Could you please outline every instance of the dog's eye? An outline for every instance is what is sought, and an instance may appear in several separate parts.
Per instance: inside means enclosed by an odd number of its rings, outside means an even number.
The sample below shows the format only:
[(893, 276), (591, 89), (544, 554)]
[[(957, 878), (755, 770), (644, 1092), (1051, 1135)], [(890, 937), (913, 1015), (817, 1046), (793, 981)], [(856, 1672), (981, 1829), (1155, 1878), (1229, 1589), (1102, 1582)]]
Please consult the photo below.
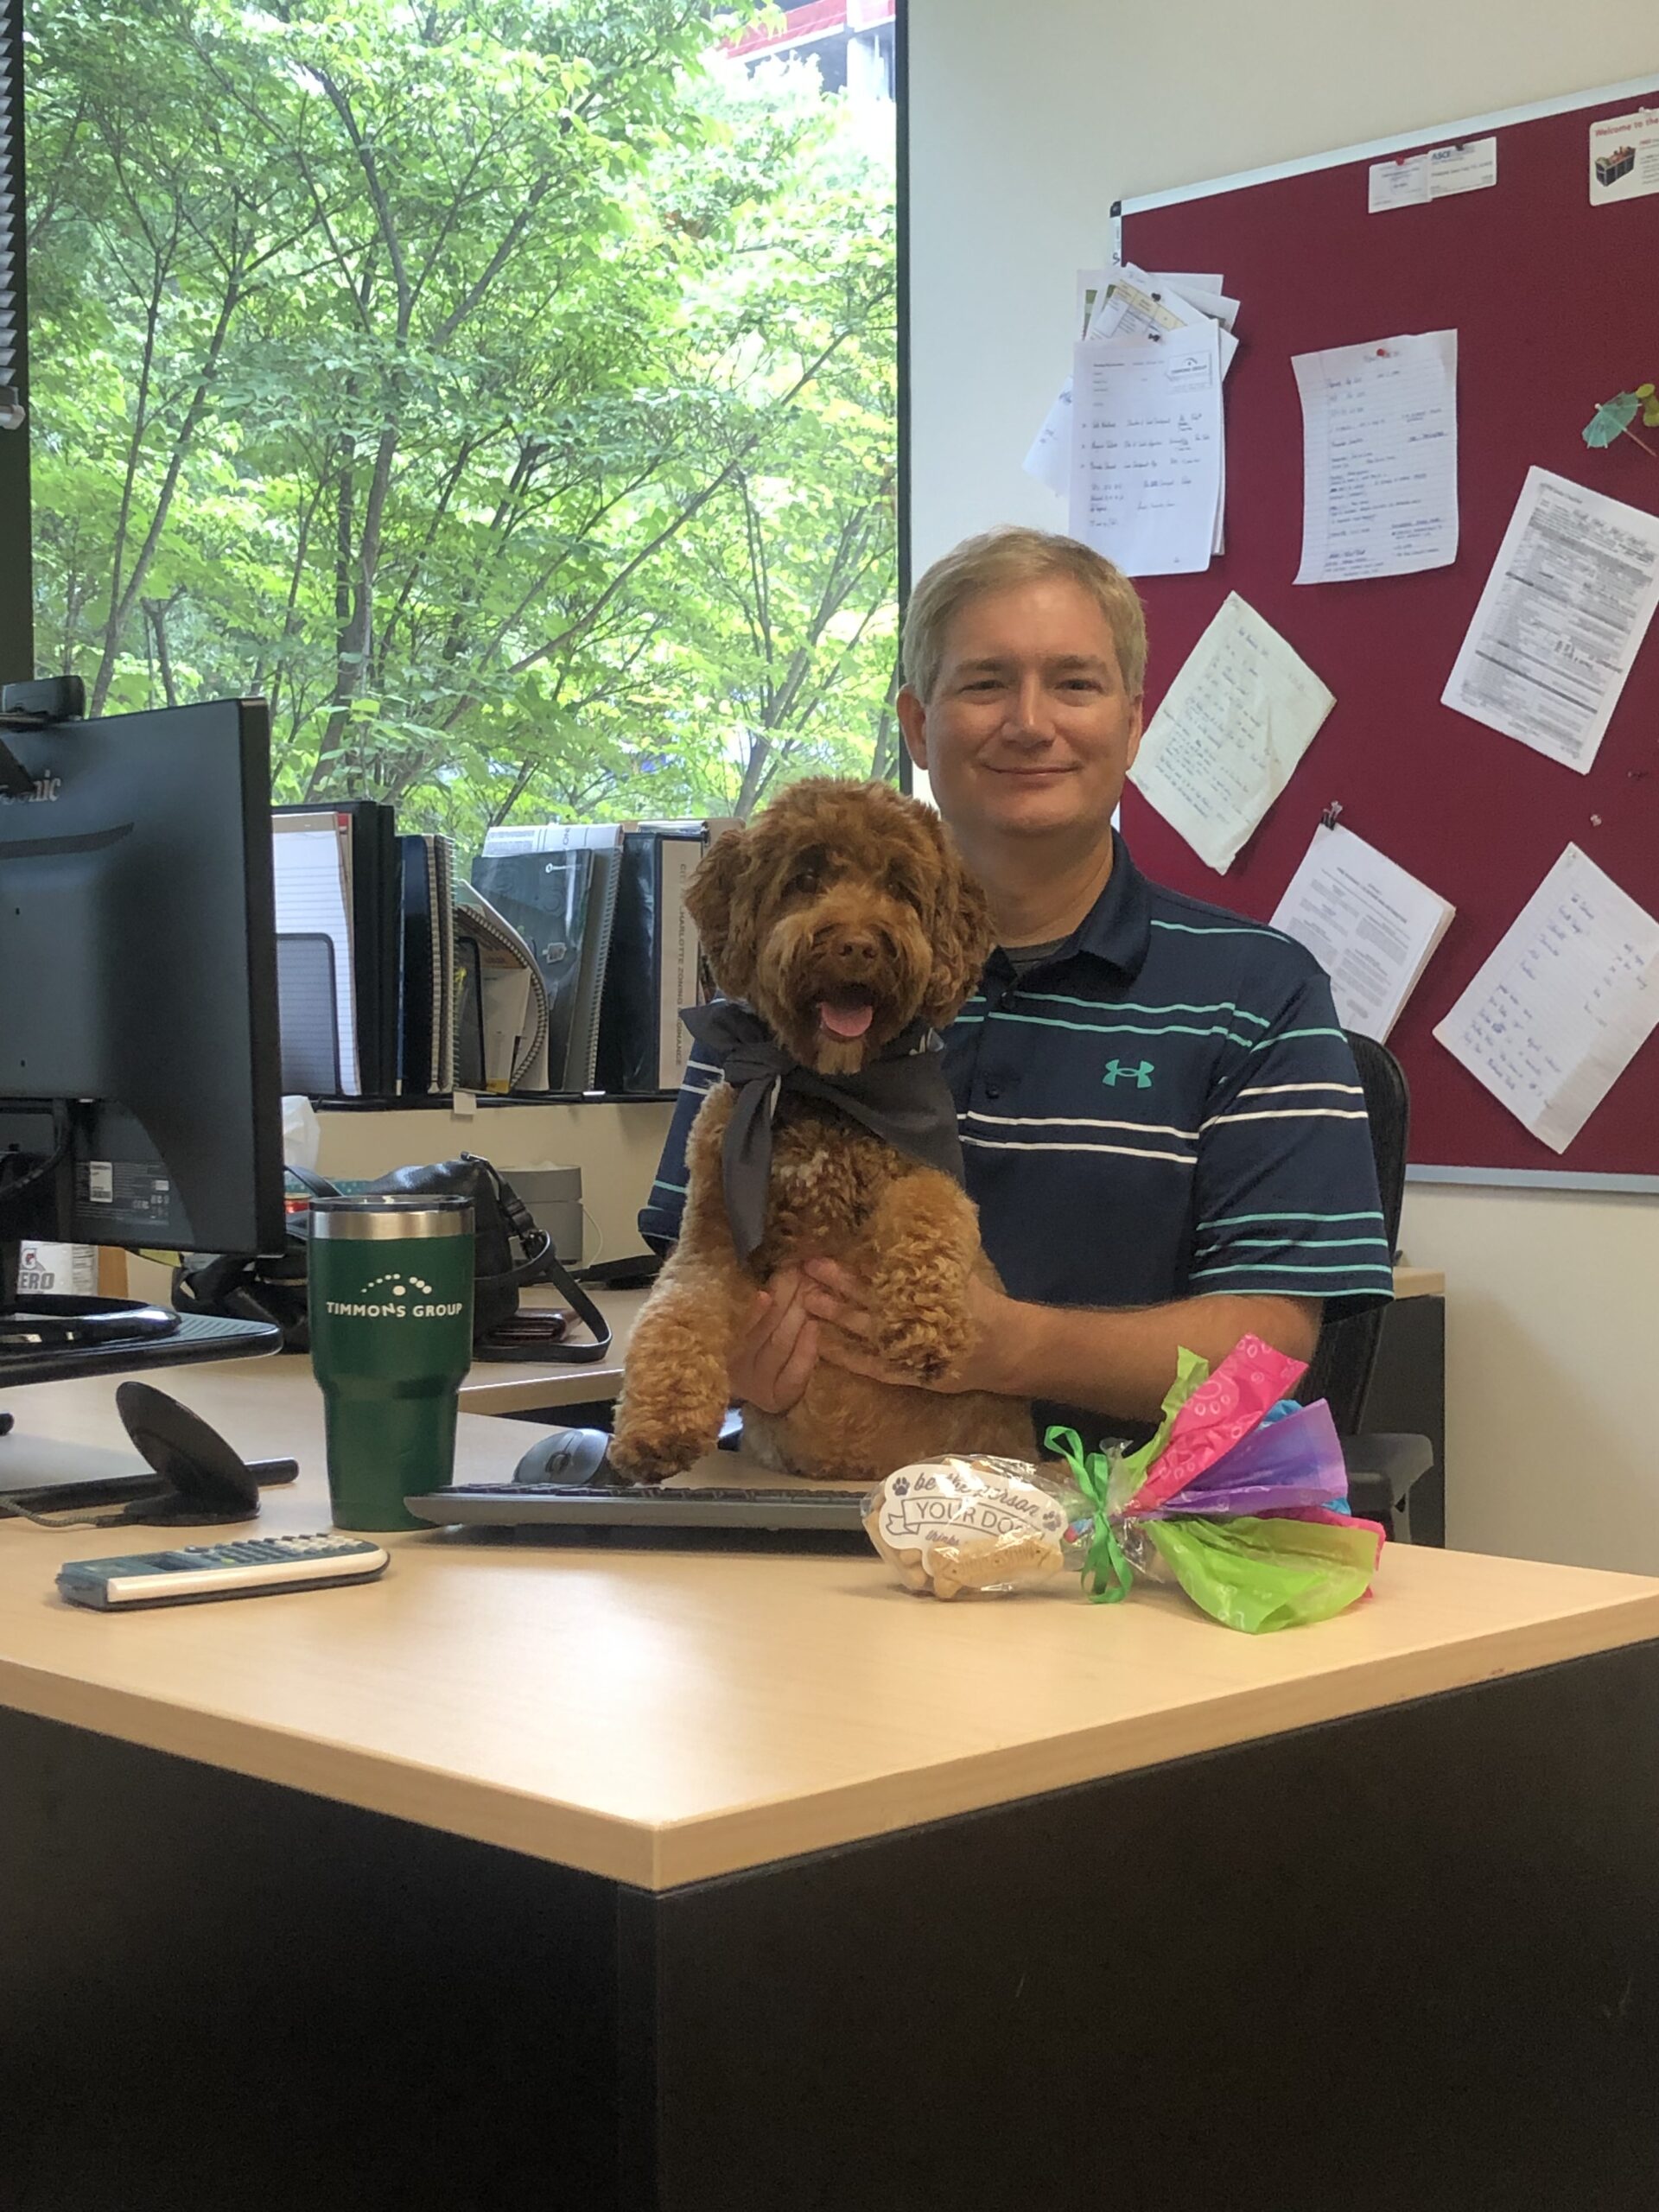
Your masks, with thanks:
[(806, 868), (796, 871), (788, 880), (785, 887), (786, 894), (811, 894), (820, 888), (821, 872), (814, 868)]
[(890, 873), (887, 878), (887, 888), (891, 894), (909, 906), (919, 914), (925, 913), (925, 903), (922, 893), (913, 881), (901, 873), (894, 871)]

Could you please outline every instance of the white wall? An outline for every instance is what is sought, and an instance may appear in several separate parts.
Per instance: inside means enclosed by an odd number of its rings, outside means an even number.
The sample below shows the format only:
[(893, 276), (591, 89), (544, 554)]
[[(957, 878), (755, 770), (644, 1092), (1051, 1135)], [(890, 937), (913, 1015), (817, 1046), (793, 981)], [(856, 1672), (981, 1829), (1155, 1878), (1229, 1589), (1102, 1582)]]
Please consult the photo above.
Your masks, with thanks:
[[(1023, 454), (1067, 366), (1074, 269), (1104, 259), (1111, 201), (1630, 78), (1659, 69), (1659, 39), (1649, 0), (1397, 0), (1386, 10), (1370, 0), (1188, 0), (1185, 7), (1062, 0), (1020, 9), (1004, 0), (910, 0), (913, 551), (917, 569), (966, 533), (1006, 519), (1064, 528), (1062, 503), (1021, 473)], [(1465, 1547), (1659, 1572), (1659, 1426), (1649, 1376), (1659, 1362), (1659, 1201), (1440, 1188), (1413, 1191), (1403, 1230), (1410, 1259), (1448, 1273), (1448, 1512), (1450, 1541)]]
[(489, 1158), (511, 1180), (515, 1168), (575, 1166), (581, 1169), (585, 1213), (584, 1262), (620, 1257), (642, 1249), (636, 1218), (655, 1174), (672, 1113), (671, 1103), (640, 1100), (489, 1106), (468, 1116), (426, 1108), (399, 1112), (324, 1112), (318, 1167), (326, 1177), (371, 1178), (413, 1162), (442, 1160), (469, 1151)]

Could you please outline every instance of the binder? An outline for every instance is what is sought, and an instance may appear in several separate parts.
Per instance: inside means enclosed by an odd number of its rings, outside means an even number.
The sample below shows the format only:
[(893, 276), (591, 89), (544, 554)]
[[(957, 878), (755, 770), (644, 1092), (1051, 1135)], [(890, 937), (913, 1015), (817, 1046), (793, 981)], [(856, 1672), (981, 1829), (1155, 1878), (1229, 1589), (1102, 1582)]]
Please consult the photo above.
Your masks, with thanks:
[(545, 988), (535, 955), (523, 937), (473, 884), (460, 885), (454, 899), (459, 923), (480, 944), (486, 1090), (493, 1093), (544, 1092), (548, 1088), (549, 1011)]
[(455, 1007), (454, 909), (453, 846), (448, 837), (408, 834), (398, 839), (402, 920), (402, 987), (400, 995), (400, 1065), (404, 1090), (413, 1095), (442, 1094), (454, 1089)]
[(620, 871), (623, 831), (618, 825), (590, 825), (587, 843), (594, 863), (569, 1053), (567, 1062), (565, 1087), (571, 1091), (589, 1091), (596, 1089), (601, 1009), (610, 956)]
[(349, 827), (330, 810), (289, 812), (271, 821), (282, 1074), (284, 1093), (361, 1096), (353, 899), (353, 864)]
[[(563, 1063), (555, 1057), (550, 1064), (555, 1088), (569, 1093), (596, 1088), (601, 1015), (622, 860), (623, 825), (609, 823), (549, 823), (494, 830), (487, 834), (480, 867), (525, 861), (530, 855), (584, 853), (590, 856), (584, 910), (575, 926), (579, 953)], [(478, 886), (499, 906), (493, 886), (503, 879), (474, 871)], [(509, 869), (509, 880), (518, 885), (531, 880), (525, 869), (513, 876)], [(523, 927), (517, 916), (502, 907), (517, 926)], [(555, 993), (549, 979), (550, 1006)]]
[(337, 1011), (335, 945), (327, 931), (280, 933), (276, 941), (281, 1044), (281, 1083), (283, 1096), (339, 1096), (343, 1084)]
[(680, 1008), (702, 1001), (708, 995), (697, 935), (685, 906), (685, 889), (713, 838), (734, 823), (724, 817), (645, 823), (624, 831), (617, 901), (601, 1016), (598, 1082), (603, 1090), (634, 1095), (676, 1090), (683, 1079), (691, 1040), (680, 1019)]
[[(298, 849), (286, 844), (296, 833), (334, 834), (343, 841), (346, 856), (342, 869), (346, 923), (343, 944), (336, 930), (328, 932), (350, 967), (350, 1036), (341, 1034), (342, 1095), (382, 1097), (395, 1096), (400, 1088), (399, 1023), (402, 968), (401, 878), (393, 809), (381, 801), (357, 799), (330, 803), (305, 803), (273, 808), (274, 850), (278, 859), (277, 936), (315, 935), (315, 921), (294, 904), (294, 870), (282, 865), (285, 850), (290, 861)], [(275, 824), (279, 817), (290, 826), (279, 834)]]
[(700, 946), (684, 905), (685, 887), (712, 838), (737, 823), (727, 817), (609, 824), (536, 824), (493, 830), (473, 876), (477, 887), (531, 943), (547, 987), (550, 1022), (550, 1082), (559, 1091), (650, 1092), (678, 1088), (690, 1046), (679, 1009), (707, 995), (700, 980)]
[(580, 1017), (580, 993), (597, 965), (587, 939), (605, 905), (594, 899), (595, 852), (586, 845), (559, 849), (521, 849), (481, 855), (473, 871), (474, 887), (527, 944), (540, 973), (548, 1003), (548, 1086), (557, 1093), (593, 1087), (586, 1076), (587, 1032)]

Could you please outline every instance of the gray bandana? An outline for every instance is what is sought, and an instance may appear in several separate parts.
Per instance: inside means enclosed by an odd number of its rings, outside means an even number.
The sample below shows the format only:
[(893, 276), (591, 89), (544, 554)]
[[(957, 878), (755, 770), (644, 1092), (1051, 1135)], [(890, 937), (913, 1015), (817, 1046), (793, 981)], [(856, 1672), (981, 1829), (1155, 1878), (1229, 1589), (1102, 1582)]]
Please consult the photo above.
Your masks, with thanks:
[(771, 1168), (773, 1115), (779, 1097), (789, 1095), (825, 1103), (840, 1110), (901, 1153), (963, 1183), (964, 1175), (955, 1103), (943, 1073), (943, 1047), (937, 1035), (918, 1020), (899, 1035), (866, 1068), (849, 1075), (822, 1075), (804, 1066), (780, 1045), (754, 1010), (741, 1001), (721, 1001), (681, 1010), (681, 1019), (738, 1093), (722, 1147), (722, 1183), (729, 1222), (740, 1256), (748, 1260), (762, 1242)]

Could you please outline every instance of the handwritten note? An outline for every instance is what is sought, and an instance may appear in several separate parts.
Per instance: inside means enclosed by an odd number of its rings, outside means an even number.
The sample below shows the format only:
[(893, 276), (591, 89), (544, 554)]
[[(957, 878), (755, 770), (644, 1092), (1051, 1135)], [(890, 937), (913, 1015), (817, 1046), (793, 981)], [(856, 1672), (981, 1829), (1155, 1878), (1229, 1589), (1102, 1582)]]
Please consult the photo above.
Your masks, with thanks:
[(1590, 769), (1659, 601), (1659, 515), (1626, 505), (1535, 467), (1529, 475), (1442, 697), (1444, 704), (1586, 774)]
[(1237, 594), (1228, 596), (1176, 677), (1148, 728), (1130, 777), (1139, 791), (1211, 868), (1224, 874), (1290, 778), (1334, 702), (1333, 696), (1281, 637)]
[(1303, 556), (1296, 582), (1312, 584), (1410, 574), (1447, 565), (1456, 558), (1459, 540), (1456, 332), (1444, 331), (1300, 355), (1293, 360), (1304, 417)]
[(1566, 1150), (1659, 1022), (1659, 925), (1576, 845), (1571, 843), (1433, 1035), (1538, 1138), (1558, 1154)]
[(1198, 327), (1175, 330), (1163, 337), (1084, 341), (1074, 353), (1070, 533), (1110, 558), (1129, 575), (1192, 573), (1208, 568), (1220, 500), (1223, 437), (1217, 325), (1205, 318)]
[(1338, 1014), (1344, 1027), (1383, 1042), (1454, 916), (1455, 908), (1385, 855), (1345, 828), (1320, 826), (1272, 918), (1273, 925), (1311, 950), (1330, 977)]

